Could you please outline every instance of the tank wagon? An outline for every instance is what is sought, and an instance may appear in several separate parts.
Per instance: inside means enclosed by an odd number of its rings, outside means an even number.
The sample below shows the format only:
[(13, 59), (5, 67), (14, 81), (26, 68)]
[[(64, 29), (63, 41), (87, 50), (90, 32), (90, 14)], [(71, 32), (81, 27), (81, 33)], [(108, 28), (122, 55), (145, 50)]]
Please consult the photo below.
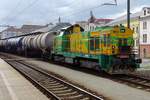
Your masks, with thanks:
[(30, 35), (18, 37), (11, 38), (3, 40), (0, 40), (0, 45), (1, 51), (3, 51), (11, 53), (16, 53), (17, 50), (17, 53), (28, 56), (39, 57), (43, 56), (44, 57), (50, 55), (50, 52), (53, 46), (52, 47), (53, 43), (52, 41), (54, 40), (55, 33), (54, 33), (46, 32), (48, 33), (44, 33), (36, 35)]
[(16, 53), (16, 51), (20, 51), (21, 49), (21, 44), (22, 46), (21, 42), (23, 38), (24, 37), (19, 37), (15, 38), (11, 38), (7, 40), (5, 40), (6, 42), (6, 46), (5, 47), (6, 51), (12, 53)]
[[(135, 55), (132, 51), (133, 45), (133, 34), (134, 32), (130, 29), (126, 27), (122, 26), (113, 26), (97, 27), (95, 30), (91, 31), (85, 32), (83, 28), (76, 24), (65, 28), (62, 28), (58, 33), (50, 32), (45, 33), (36, 35), (30, 35), (21, 37), (6, 39), (8, 40), (0, 40), (0, 49), (4, 48), (8, 52), (18, 52), (25, 55), (32, 56), (48, 58), (55, 61), (71, 63), (77, 67), (83, 64), (86, 64), (85, 67), (92, 68), (97, 70), (101, 70), (111, 74), (122, 74), (134, 71), (134, 70), (138, 69), (141, 62), (141, 59), (136, 57)], [(92, 65), (90, 66), (87, 65)]]
[(28, 54), (30, 56), (42, 56), (44, 57), (50, 55), (50, 52), (53, 44), (52, 40), (54, 40), (54, 35), (55, 37), (54, 33), (46, 32), (48, 33), (45, 33), (37, 35), (33, 35), (24, 37), (22, 41), (22, 50), (27, 52), (25, 53)]

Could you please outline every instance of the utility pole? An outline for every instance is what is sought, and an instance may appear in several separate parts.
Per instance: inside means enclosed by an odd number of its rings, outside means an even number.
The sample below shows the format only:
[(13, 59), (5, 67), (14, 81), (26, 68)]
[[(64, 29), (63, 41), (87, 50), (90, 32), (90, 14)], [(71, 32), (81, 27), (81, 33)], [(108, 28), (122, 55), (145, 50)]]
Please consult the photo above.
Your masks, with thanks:
[(127, 27), (130, 28), (130, 0), (127, 0)]

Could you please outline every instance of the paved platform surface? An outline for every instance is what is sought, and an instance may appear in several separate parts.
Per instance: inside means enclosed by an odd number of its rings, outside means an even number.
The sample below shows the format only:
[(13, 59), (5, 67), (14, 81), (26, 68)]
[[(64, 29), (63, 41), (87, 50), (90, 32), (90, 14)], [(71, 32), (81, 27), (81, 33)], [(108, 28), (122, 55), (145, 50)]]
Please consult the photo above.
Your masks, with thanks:
[(0, 100), (50, 100), (44, 95), (35, 87), (27, 80), (14, 69), (8, 64), (0, 58)]

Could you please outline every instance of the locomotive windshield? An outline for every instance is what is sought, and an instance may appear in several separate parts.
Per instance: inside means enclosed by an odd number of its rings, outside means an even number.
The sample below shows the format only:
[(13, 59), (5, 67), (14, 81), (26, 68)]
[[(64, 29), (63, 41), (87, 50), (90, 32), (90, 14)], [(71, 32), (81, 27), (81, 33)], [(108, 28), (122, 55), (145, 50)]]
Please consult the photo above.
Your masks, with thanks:
[(121, 38), (119, 39), (118, 40), (118, 45), (121, 46), (127, 46), (127, 39), (125, 38)]
[(131, 51), (131, 45), (129, 45), (127, 39), (125, 38), (121, 38), (119, 39), (118, 40), (118, 45), (119, 53), (122, 54), (129, 54)]

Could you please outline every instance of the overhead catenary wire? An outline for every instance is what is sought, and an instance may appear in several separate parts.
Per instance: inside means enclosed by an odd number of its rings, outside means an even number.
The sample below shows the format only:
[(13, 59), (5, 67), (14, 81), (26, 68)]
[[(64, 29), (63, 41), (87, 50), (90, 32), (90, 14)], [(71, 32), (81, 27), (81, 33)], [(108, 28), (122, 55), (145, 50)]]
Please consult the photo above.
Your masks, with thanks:
[[(24, 0), (19, 0), (9, 13), (0, 20), (3, 22), (11, 16), (12, 16), (12, 15), (18, 8), (22, 2)], [(6, 25), (1, 25), (4, 26), (8, 26)], [(1, 24), (3, 24), (2, 22)]]
[(16, 11), (19, 6), (22, 2), (24, 0), (19, 0), (18, 4), (17, 2), (14, 8), (12, 8), (12, 10), (7, 14), (9, 15), (7, 15), (3, 18), (1, 19), (6, 19), (14, 13), (14, 11)]
[[(81, 10), (79, 9), (78, 8), (76, 12), (74, 12), (61, 16), (59, 15), (61, 18), (66, 17), (73, 15), (79, 14), (85, 12), (86, 12), (93, 9), (98, 8), (105, 5), (101, 4), (99, 5), (98, 5), (85, 9)], [(35, 0), (31, 2), (28, 6), (24, 7), (21, 11), (16, 14), (10, 19), (8, 20), (11, 22), (15, 20), (20, 16), (22, 15), (20, 14), (22, 14), (27, 10), (30, 8), (40, 0)], [(71, 1), (73, 2), (67, 3), (70, 4), (74, 4), (74, 1), (76, 0)], [(58, 20), (58, 18), (56, 19), (54, 19), (51, 17), (53, 20), (54, 21)], [(57, 17), (55, 16), (54, 16), (55, 18)], [(115, 0), (115, 1), (116, 1), (117, 0)], [(68, 4), (66, 4), (66, 5), (67, 5)]]
[(33, 1), (28, 5), (21, 10), (8, 20), (10, 22), (14, 21), (15, 20), (23, 13), (30, 8), (40, 0), (35, 0)]
[[(12, 22), (17, 19), (19, 16), (21, 16), (21, 14), (23, 14), (25, 11), (32, 7), (34, 4), (36, 4), (39, 0), (35, 0), (33, 1), (29, 5), (25, 7), (20, 11), (16, 14), (13, 17), (9, 18), (9, 16), (12, 16), (12, 15), (8, 15), (8, 17), (5, 17), (5, 19), (8, 19), (7, 22)], [(64, 5), (70, 5), (70, 4), (72, 5), (72, 4), (74, 4), (74, 2), (75, 0), (73, 0), (73, 1)], [(19, 5), (20, 3), (16, 4)], [(41, 11), (39, 11), (41, 13)], [(15, 10), (15, 9), (13, 11)], [(63, 6), (63, 5), (62, 5)], [(17, 7), (16, 8), (17, 8)], [(13, 12), (14, 13), (14, 12)], [(9, 18), (9, 19), (8, 18)]]
[[(108, 6), (112, 6), (117, 5), (117, 1), (115, 0), (114, 1), (114, 3), (105, 3), (94, 6), (86, 9), (80, 10), (82, 9), (77, 9), (77, 12), (73, 12), (65, 15), (64, 16), (60, 16), (61, 18), (66, 17), (67, 17), (78, 14), (82, 13), (83, 15), (83, 11), (85, 13), (86, 12), (97, 8), (102, 7), (106, 5)], [(57, 19), (52, 20), (55, 21), (59, 19)]]

